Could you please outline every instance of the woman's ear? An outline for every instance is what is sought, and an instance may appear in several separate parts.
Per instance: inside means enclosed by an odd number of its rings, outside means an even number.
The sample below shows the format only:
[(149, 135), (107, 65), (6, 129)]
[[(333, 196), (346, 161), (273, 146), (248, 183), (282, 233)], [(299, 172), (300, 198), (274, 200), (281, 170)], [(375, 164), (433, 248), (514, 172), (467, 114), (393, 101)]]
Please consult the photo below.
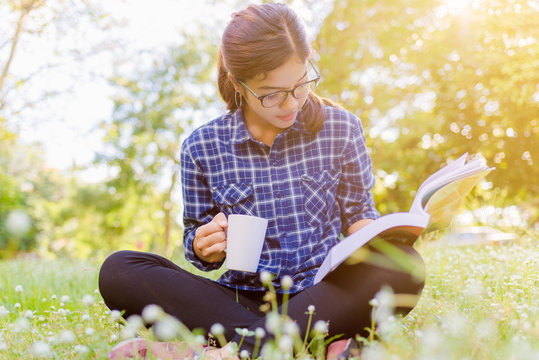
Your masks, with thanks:
[(229, 72), (228, 72), (227, 76), (229, 80), (232, 84), (234, 87), (236, 92), (240, 92), (241, 87), (240, 87), (238, 83), (235, 79), (233, 75)]

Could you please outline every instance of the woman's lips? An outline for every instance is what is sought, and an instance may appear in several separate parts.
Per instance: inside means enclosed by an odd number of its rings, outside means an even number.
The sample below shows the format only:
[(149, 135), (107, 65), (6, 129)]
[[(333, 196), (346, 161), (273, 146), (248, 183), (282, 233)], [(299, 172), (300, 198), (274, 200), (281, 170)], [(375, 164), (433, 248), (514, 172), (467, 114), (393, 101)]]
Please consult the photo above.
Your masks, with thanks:
[(295, 119), (297, 114), (296, 112), (283, 116), (279, 116), (277, 117), (283, 121), (291, 121)]

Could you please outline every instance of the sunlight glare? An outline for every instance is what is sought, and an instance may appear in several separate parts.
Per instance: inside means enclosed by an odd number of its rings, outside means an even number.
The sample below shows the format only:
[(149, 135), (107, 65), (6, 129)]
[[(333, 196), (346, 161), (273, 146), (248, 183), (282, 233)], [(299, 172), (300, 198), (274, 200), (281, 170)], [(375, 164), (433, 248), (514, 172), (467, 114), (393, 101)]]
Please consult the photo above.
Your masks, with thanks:
[(459, 13), (463, 10), (470, 7), (470, 4), (474, 1), (472, 0), (444, 0), (444, 4), (447, 9), (450, 13)]

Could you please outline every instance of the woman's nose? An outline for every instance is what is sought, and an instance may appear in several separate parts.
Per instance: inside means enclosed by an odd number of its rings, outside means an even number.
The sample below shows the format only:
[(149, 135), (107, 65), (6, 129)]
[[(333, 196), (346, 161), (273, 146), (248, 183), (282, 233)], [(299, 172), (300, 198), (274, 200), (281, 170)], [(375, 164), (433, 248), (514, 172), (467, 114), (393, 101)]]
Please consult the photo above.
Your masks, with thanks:
[(290, 93), (289, 93), (285, 100), (280, 104), (280, 107), (283, 109), (293, 109), (297, 107), (298, 103), (298, 99), (297, 99)]

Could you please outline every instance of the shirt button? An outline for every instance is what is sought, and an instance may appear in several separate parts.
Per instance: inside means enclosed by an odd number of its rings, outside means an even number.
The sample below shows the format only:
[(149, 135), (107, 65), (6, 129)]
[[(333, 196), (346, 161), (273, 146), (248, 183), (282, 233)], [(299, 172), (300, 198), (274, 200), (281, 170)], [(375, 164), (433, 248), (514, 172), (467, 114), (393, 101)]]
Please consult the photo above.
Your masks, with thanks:
[(273, 160), (272, 163), (273, 166), (277, 166), (279, 164), (278, 160)]
[(281, 192), (277, 192), (276, 195), (277, 198), (281, 198)]

